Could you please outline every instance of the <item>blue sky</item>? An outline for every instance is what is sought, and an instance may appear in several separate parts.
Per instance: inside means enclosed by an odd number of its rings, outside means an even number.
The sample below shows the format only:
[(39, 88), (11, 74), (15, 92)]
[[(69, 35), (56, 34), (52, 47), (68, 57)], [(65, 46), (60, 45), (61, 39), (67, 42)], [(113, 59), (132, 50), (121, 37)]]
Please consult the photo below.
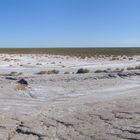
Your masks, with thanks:
[(140, 47), (140, 0), (0, 0), (0, 47)]

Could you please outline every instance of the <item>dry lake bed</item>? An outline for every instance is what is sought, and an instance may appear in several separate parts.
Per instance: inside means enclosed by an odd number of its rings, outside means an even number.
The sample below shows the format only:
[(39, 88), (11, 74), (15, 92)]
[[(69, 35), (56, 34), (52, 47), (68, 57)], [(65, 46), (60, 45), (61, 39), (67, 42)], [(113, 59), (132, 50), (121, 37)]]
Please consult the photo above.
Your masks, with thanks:
[(86, 57), (82, 58), (74, 56), (69, 56), (45, 54), (0, 54), (0, 140), (140, 140), (140, 55), (126, 56), (102, 56)]

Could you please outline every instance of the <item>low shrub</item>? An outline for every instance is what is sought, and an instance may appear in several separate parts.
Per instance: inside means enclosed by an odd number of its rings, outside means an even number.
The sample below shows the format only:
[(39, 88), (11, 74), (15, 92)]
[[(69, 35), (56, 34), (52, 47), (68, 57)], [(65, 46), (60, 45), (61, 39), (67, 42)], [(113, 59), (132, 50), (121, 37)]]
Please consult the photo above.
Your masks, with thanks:
[(132, 60), (134, 59), (131, 57), (127, 59)]
[(47, 71), (41, 71), (36, 74), (42, 75), (43, 74), (47, 74)]
[(89, 70), (87, 69), (80, 68), (79, 70), (78, 68), (77, 74), (84, 73), (89, 73)]
[(132, 67), (128, 67), (127, 70), (134, 70), (134, 68)]
[(60, 72), (57, 70), (51, 70), (49, 71), (41, 71), (36, 74), (42, 75), (45, 74), (58, 74)]
[(64, 72), (64, 74), (71, 74), (68, 72)]
[(119, 71), (121, 69), (117, 68), (116, 67), (116, 71)]
[(127, 70), (140, 70), (140, 66), (135, 66), (137, 67), (128, 67)]
[(123, 59), (127, 59), (128, 58), (124, 56)]
[(137, 66), (133, 69), (140, 69), (140, 66)]
[(58, 74), (60, 72), (57, 70), (51, 70), (46, 73), (48, 74)]

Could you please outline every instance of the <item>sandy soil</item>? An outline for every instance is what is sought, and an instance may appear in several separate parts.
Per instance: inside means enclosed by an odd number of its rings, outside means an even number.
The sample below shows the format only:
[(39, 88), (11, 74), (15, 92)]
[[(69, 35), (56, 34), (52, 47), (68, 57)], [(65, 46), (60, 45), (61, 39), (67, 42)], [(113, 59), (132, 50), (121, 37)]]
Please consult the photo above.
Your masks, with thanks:
[[(23, 55), (19, 54), (1, 54), (0, 57), (0, 140), (128, 140), (140, 140), (140, 95), (139, 97), (140, 89), (140, 74), (139, 70), (127, 70), (128, 67), (140, 66), (140, 56), (134, 56), (132, 60), (128, 58), (124, 59), (120, 57), (119, 60), (112, 60), (111, 57), (101, 58), (88, 58), (82, 59), (74, 57), (65, 56), (25, 54)], [(22, 86), (16, 82), (23, 78), (28, 82), (28, 86), (20, 89), (18, 86)], [(41, 71), (49, 71), (54, 70), (59, 70), (59, 74), (36, 74)], [(89, 70), (89, 73), (81, 74), (75, 74), (79, 68), (85, 68)], [(99, 73), (95, 73), (96, 70), (106, 70), (106, 72)], [(124, 71), (119, 70), (124, 68)], [(68, 72), (68, 75), (63, 73)]]

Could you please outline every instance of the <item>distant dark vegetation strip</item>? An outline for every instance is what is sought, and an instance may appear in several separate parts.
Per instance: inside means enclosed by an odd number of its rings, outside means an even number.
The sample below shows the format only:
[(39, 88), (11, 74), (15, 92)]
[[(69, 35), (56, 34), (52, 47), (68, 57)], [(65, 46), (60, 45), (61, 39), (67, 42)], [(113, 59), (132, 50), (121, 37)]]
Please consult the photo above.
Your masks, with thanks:
[(121, 56), (125, 55), (127, 56), (140, 55), (140, 48), (0, 48), (0, 53), (15, 54), (46, 54), (63, 55), (75, 56), (82, 57), (87, 57), (103, 55), (108, 56), (112, 55), (116, 56), (121, 55)]

